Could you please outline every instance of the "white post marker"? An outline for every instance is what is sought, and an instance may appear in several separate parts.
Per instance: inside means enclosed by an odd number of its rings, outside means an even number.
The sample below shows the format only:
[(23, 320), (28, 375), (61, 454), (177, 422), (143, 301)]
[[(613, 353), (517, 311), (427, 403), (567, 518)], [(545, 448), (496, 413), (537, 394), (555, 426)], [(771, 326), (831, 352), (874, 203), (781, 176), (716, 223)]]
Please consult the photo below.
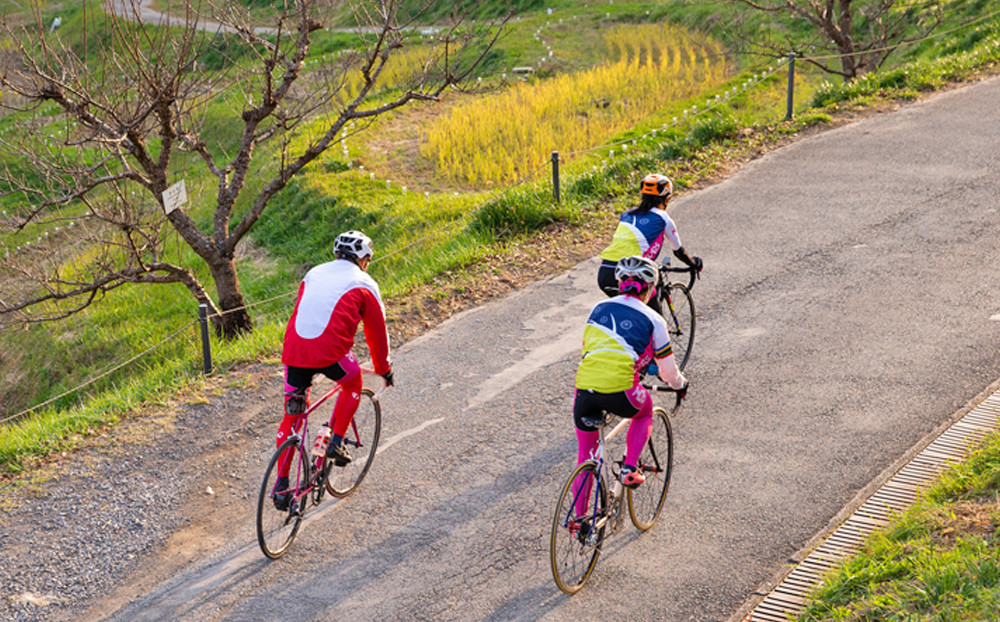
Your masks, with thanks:
[(187, 194), (184, 180), (181, 180), (170, 187), (162, 193), (163, 203), (165, 214), (169, 214), (177, 209), (187, 201)]

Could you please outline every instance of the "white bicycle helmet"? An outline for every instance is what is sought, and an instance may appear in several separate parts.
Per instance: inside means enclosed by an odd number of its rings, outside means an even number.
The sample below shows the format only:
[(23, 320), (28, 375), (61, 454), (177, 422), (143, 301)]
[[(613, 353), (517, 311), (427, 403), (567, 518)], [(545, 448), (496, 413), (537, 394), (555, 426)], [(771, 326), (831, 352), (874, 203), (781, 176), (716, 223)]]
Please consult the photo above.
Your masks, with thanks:
[(361, 232), (356, 230), (352, 230), (339, 234), (334, 243), (334, 253), (337, 258), (348, 259), (356, 259), (371, 258), (373, 255), (373, 243), (371, 239)]
[(643, 292), (649, 287), (655, 285), (658, 279), (658, 270), (653, 260), (640, 256), (629, 256), (620, 260), (615, 269), (615, 275), (619, 283), (619, 291), (623, 293), (632, 292), (639, 293)]

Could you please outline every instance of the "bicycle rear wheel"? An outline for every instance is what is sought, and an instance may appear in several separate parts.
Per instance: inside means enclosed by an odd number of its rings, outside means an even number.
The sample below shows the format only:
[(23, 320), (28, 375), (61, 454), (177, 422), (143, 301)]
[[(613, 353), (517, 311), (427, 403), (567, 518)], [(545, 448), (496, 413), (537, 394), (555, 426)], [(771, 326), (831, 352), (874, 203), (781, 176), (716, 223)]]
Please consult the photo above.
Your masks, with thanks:
[(672, 467), (672, 432), (667, 412), (663, 408), (655, 407), (653, 414), (653, 421), (650, 439), (643, 448), (637, 464), (645, 477), (645, 482), (637, 488), (628, 490), (627, 497), (630, 517), (637, 530), (647, 530), (654, 524), (662, 508), (668, 491)]
[[(590, 533), (590, 527), (606, 513), (607, 496), (605, 484), (601, 481), (596, 462), (584, 462), (575, 469), (563, 487), (558, 500), (552, 524), (550, 543), (550, 561), (554, 579), (559, 589), (568, 594), (573, 594), (580, 590), (590, 575), (597, 562), (605, 532), (603, 525), (596, 533)], [(593, 500), (598, 499), (596, 508)]]
[(354, 460), (345, 466), (337, 466), (328, 460), (324, 464), (329, 471), (326, 486), (331, 495), (338, 497), (345, 497), (354, 492), (369, 471), (377, 450), (381, 428), (381, 411), (379, 402), (374, 399), (374, 393), (368, 388), (362, 390), (360, 404), (344, 439), (344, 444)]
[[(288, 439), (275, 451), (266, 470), (259, 494), (256, 517), (256, 523), (258, 542), (264, 555), (272, 559), (280, 558), (291, 545), (299, 529), (308, 500), (308, 496), (302, 492), (308, 487), (308, 459), (296, 436)], [(289, 488), (284, 491), (277, 489), (279, 465), (289, 465)], [(275, 505), (274, 496), (285, 493), (291, 497), (286, 509), (280, 510)]]
[(693, 300), (686, 286), (680, 283), (672, 282), (664, 292), (665, 296), (661, 299), (661, 308), (663, 316), (666, 321), (674, 355), (678, 368), (683, 370), (689, 359), (695, 332), (695, 310)]

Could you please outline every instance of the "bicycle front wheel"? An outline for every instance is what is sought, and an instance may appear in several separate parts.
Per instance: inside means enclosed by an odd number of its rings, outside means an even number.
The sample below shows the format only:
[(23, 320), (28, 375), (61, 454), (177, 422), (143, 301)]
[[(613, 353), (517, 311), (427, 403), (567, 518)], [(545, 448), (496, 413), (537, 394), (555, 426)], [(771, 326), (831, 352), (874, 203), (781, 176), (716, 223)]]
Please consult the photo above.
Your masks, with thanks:
[(662, 509), (668, 491), (672, 467), (673, 448), (672, 443), (672, 431), (666, 411), (660, 407), (654, 407), (651, 437), (642, 450), (637, 465), (645, 477), (645, 482), (637, 488), (628, 490), (627, 497), (630, 517), (637, 530), (647, 530), (653, 525)]
[(337, 466), (330, 460), (325, 462), (325, 468), (329, 470), (326, 486), (331, 495), (338, 497), (345, 497), (354, 492), (368, 473), (377, 450), (381, 429), (381, 411), (379, 402), (374, 399), (374, 393), (368, 388), (362, 390), (358, 409), (344, 438), (344, 444), (354, 460), (345, 466)]
[[(257, 507), (256, 522), (258, 542), (264, 555), (272, 559), (280, 558), (291, 545), (299, 529), (308, 499), (306, 492), (308, 485), (308, 458), (299, 443), (298, 439), (293, 437), (288, 439), (275, 451), (266, 470), (260, 490)], [(280, 467), (287, 467), (289, 484), (287, 488), (279, 489), (277, 485)], [(277, 497), (285, 497), (284, 501)]]
[(693, 300), (686, 286), (680, 283), (674, 282), (669, 285), (665, 292), (666, 296), (661, 301), (661, 307), (663, 316), (666, 321), (675, 360), (679, 369), (683, 370), (689, 359), (695, 332), (695, 310)]
[[(607, 495), (605, 484), (601, 481), (596, 462), (584, 462), (576, 468), (563, 487), (558, 500), (552, 524), (550, 543), (550, 559), (553, 576), (558, 587), (567, 594), (574, 594), (582, 588), (596, 564), (604, 537), (605, 529), (603, 525), (595, 532), (590, 528), (606, 514)], [(593, 499), (597, 499), (596, 507)]]

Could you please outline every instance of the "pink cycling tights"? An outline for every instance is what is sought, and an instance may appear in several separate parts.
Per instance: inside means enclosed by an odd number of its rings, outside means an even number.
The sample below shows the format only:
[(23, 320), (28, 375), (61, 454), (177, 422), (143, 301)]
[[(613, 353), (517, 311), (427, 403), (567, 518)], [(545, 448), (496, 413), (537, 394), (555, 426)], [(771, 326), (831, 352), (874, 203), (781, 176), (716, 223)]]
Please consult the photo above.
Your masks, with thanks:
[[(635, 468), (642, 449), (649, 439), (652, 427), (652, 400), (647, 398), (642, 404), (638, 413), (631, 419), (626, 437), (626, 453), (624, 464)], [(590, 459), (591, 453), (596, 450), (599, 437), (599, 431), (585, 431), (576, 429), (578, 444), (578, 465)], [(588, 507), (590, 495), (590, 484), (577, 498), (576, 507), (578, 516), (584, 516), (588, 514)], [(578, 488), (586, 482), (577, 480), (574, 484), (574, 497)]]

